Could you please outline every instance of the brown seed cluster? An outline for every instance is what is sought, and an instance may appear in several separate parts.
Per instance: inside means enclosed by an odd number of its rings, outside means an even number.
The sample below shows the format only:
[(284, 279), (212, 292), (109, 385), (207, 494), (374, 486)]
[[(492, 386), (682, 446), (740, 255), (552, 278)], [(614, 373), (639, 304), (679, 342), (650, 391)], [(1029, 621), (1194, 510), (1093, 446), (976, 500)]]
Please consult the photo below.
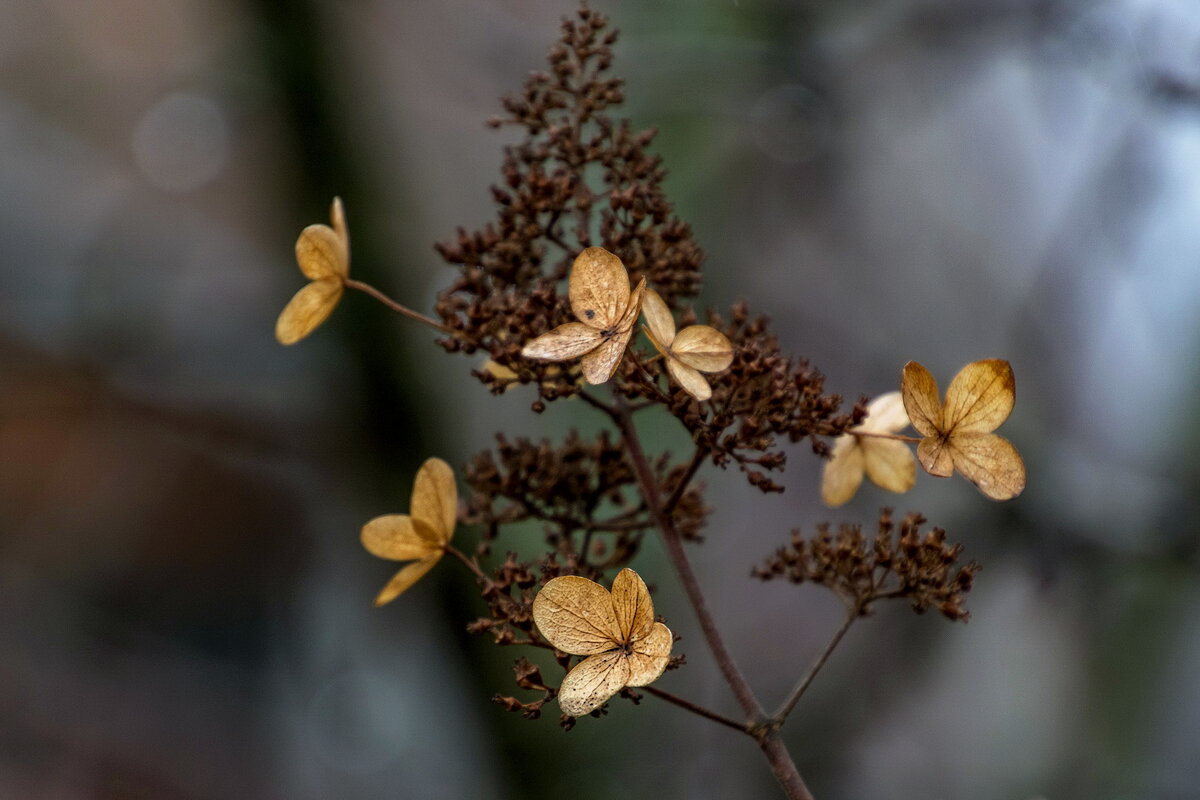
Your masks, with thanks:
[(909, 514), (896, 527), (889, 509), (882, 509), (878, 531), (873, 541), (863, 534), (861, 526), (842, 524), (834, 533), (827, 524), (819, 525), (815, 536), (805, 539), (797, 529), (788, 546), (780, 548), (761, 565), (753, 569), (752, 574), (764, 580), (786, 578), (794, 583), (811, 582), (826, 586), (841, 595), (861, 617), (870, 614), (875, 600), (906, 598), (918, 614), (932, 608), (952, 620), (965, 620), (969, 613), (964, 609), (965, 597), (981, 567), (974, 561), (955, 568), (963, 546), (947, 544), (943, 529), (935, 528), (924, 534), (919, 530), (926, 521), (920, 514)]

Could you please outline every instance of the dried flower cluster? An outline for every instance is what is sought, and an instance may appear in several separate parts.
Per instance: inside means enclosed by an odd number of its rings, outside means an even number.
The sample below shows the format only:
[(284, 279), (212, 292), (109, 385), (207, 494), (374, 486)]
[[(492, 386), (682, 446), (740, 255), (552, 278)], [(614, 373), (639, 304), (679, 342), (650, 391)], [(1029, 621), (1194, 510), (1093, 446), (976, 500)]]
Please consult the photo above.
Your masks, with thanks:
[[(517, 686), (535, 697), (496, 696), (499, 704), (532, 720), (555, 698), (568, 730), (579, 715), (600, 715), (614, 695), (639, 700), (635, 692), (684, 662), (665, 623), (655, 619), (649, 588), (630, 566), (648, 535), (658, 535), (743, 716), (735, 720), (654, 687), (644, 691), (753, 737), (791, 798), (810, 798), (778, 734), (786, 717), (850, 624), (882, 599), (906, 599), (918, 614), (932, 608), (952, 620), (966, 620), (965, 598), (980, 567), (974, 561), (958, 566), (961, 550), (916, 512), (896, 524), (885, 508), (872, 538), (855, 524), (821, 525), (810, 539), (794, 531), (791, 541), (753, 570), (755, 577), (825, 585), (849, 605), (846, 623), (780, 709), (768, 717), (722, 642), (683, 543), (699, 542), (709, 511), (696, 473), (706, 464), (737, 467), (763, 493), (783, 491), (771, 474), (785, 467), (785, 445), (806, 441), (818, 456), (828, 456), (820, 493), (830, 506), (848, 503), (866, 478), (886, 490), (905, 493), (916, 483), (916, 462), (936, 477), (959, 471), (993, 499), (1014, 498), (1025, 486), (1024, 466), (1011, 443), (993, 433), (1014, 407), (1014, 379), (1009, 363), (995, 358), (969, 364), (953, 379), (943, 403), (932, 375), (915, 361), (903, 367), (900, 389), (846, 409), (807, 361), (784, 354), (767, 321), (738, 302), (725, 317), (710, 309), (701, 319), (688, 303), (700, 286), (701, 251), (662, 193), (662, 164), (645, 150), (654, 136), (605, 113), (622, 99), (622, 83), (608, 75), (616, 33), (607, 31), (605, 18), (585, 8), (564, 22), (562, 39), (551, 51), (549, 72), (534, 73), (493, 124), (523, 127), (526, 138), (505, 150), (502, 185), (491, 188), (499, 210), (496, 222), (437, 246), (457, 275), (436, 301), (437, 322), (348, 277), (349, 242), (340, 200), (333, 203), (330, 226), (309, 225), (296, 244), (297, 262), (311, 282), (285, 308), (276, 327), (281, 343), (297, 342), (328, 316), (346, 288), (365, 290), (398, 312), (436, 329), (446, 351), (487, 354), (473, 374), (497, 393), (532, 385), (534, 411), (543, 412), (551, 400), (574, 397), (604, 415), (614, 428), (588, 438), (573, 431), (558, 443), (497, 435), (495, 446), (468, 461), (463, 477), (470, 491), (460, 508), (455, 472), (441, 458), (425, 461), (414, 481), (410, 513), (379, 516), (362, 527), (361, 541), (370, 554), (407, 562), (376, 597), (378, 606), (394, 600), (447, 555), (472, 573), (488, 611), (466, 627), (500, 645), (530, 647), (550, 654), (564, 675), (557, 684), (542, 673), (548, 667), (520, 657), (513, 668)], [(635, 416), (645, 411), (681, 425), (695, 447), (689, 458), (645, 453)], [(458, 523), (478, 530), (478, 543), (468, 554), (450, 544)], [(539, 554), (523, 561), (534, 529), (540, 533)], [(500, 541), (513, 542), (500, 563), (488, 562)], [(900, 435), (911, 423), (921, 438)]]
[(935, 527), (922, 536), (920, 528), (926, 521), (919, 513), (908, 514), (896, 529), (889, 508), (880, 513), (877, 533), (871, 540), (858, 525), (841, 524), (834, 533), (828, 524), (819, 525), (816, 535), (807, 539), (797, 530), (793, 532), (790, 545), (779, 549), (751, 574), (764, 580), (785, 578), (794, 583), (808, 582), (823, 585), (835, 591), (860, 615), (871, 614), (874, 601), (895, 598), (907, 599), (918, 614), (933, 608), (952, 620), (964, 620), (969, 616), (964, 607), (965, 597), (981, 567), (973, 561), (955, 569), (963, 546), (947, 544), (944, 530)]

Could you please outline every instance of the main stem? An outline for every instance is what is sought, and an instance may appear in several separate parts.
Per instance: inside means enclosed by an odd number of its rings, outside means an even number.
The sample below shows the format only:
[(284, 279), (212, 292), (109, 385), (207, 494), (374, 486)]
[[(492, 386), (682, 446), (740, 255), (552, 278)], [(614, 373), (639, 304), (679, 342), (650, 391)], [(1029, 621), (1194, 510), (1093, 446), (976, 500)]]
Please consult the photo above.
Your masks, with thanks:
[(620, 429), (651, 516), (662, 535), (666, 549), (700, 623), (703, 634), (720, 670), (746, 715), (748, 732), (756, 739), (774, 774), (790, 800), (814, 800), (783, 742), (777, 725), (764, 725), (765, 712), (726, 647), (709, 610), (698, 580), (692, 569), (681, 539), (669, 514), (665, 512), (658, 483), (643, 450), (631, 415), (623, 399), (617, 396), (615, 408), (610, 409), (614, 421)]

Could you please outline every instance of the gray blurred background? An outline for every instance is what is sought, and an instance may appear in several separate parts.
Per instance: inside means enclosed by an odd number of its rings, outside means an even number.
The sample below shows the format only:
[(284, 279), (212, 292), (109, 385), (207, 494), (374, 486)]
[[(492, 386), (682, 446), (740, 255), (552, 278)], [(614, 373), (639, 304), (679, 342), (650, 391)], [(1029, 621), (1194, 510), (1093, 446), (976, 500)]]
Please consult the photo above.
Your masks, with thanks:
[[(399, 602), (376, 611), (370, 601), (394, 569), (360, 550), (357, 528), (376, 513), (406, 510), (413, 468), (433, 453), (459, 466), (497, 431), (551, 436), (596, 420), (566, 402), (535, 418), (520, 391), (495, 400), (467, 373), (477, 361), (444, 355), (425, 331), (356, 294), (308, 341), (286, 350), (272, 340), (274, 317), (303, 281), (291, 256), (295, 234), (343, 196), (354, 246), (353, 273), (423, 311), (452, 276), (430, 245), (487, 220), (505, 133), (483, 127), (555, 40), (566, 0), (285, 2), (281, 0), (0, 0), (0, 798), (146, 798), (775, 797), (774, 783), (752, 742), (649, 697), (563, 734), (550, 718), (528, 723), (490, 703), (493, 693), (517, 694), (507, 665), (516, 657), (462, 631), (483, 609), (468, 578), (448, 560)], [(1199, 398), (1200, 292), (1200, 8), (1194, 0), (951, 0), (592, 2), (622, 29), (615, 70), (629, 80), (627, 112), (639, 127), (658, 127), (670, 194), (708, 254), (704, 302), (725, 306), (740, 297), (774, 318), (787, 349), (809, 357), (849, 398), (896, 389), (902, 363), (917, 358), (945, 383), (963, 363), (990, 356), (1012, 360), (1019, 403), (1003, 430), (1026, 458), (1030, 486), (1016, 502), (992, 504), (962, 480), (924, 477), (900, 499), (868, 486), (844, 510), (819, 507), (817, 461), (796, 450), (783, 497), (761, 498), (736, 475), (705, 470), (716, 514), (695, 560), (731, 648), (768, 706), (782, 697), (839, 622), (838, 604), (821, 590), (751, 582), (747, 572), (800, 524), (873, 518), (881, 504), (923, 511), (984, 564), (967, 626), (889, 606), (853, 629), (789, 724), (788, 742), (818, 798), (1189, 798), (1200, 796)], [(690, 663), (662, 679), (662, 688), (736, 714), (657, 545), (638, 563)]]

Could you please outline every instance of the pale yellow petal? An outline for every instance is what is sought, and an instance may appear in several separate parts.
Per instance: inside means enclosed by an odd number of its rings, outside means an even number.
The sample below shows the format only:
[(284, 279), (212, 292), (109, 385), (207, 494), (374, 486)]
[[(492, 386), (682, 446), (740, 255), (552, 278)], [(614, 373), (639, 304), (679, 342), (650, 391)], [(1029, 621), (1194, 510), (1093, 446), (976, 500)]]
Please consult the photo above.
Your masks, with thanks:
[(628, 307), (630, 296), (628, 272), (619, 258), (601, 247), (591, 247), (584, 250), (574, 261), (568, 281), (568, 294), (573, 312), (580, 322), (598, 330), (612, 329), (620, 322)]
[(904, 406), (914, 428), (924, 436), (932, 436), (942, 431), (942, 405), (939, 395), (937, 383), (931, 373), (922, 365), (914, 361), (909, 361), (903, 369), (901, 390)]
[(700, 402), (708, 401), (711, 397), (711, 388), (701, 372), (681, 362), (673, 356), (667, 356), (666, 361), (667, 369), (671, 376), (687, 393)]
[(630, 642), (645, 637), (654, 624), (654, 613), (652, 601), (646, 584), (634, 570), (625, 567), (614, 579), (610, 596), (617, 622), (620, 642)]
[(523, 357), (541, 360), (556, 361), (575, 359), (597, 348), (603, 340), (601, 332), (581, 323), (566, 323), (540, 336), (525, 344), (522, 350)]
[(534, 621), (542, 635), (555, 647), (561, 651), (577, 655), (596, 655), (619, 645), (620, 632), (610, 592), (598, 584), (580, 576), (562, 576), (550, 580), (534, 598), (532, 609)]
[(901, 441), (863, 437), (860, 441), (866, 475), (876, 485), (886, 490), (898, 493), (904, 493), (911, 489), (915, 483), (916, 475), (916, 463), (912, 452), (906, 443)]
[(846, 434), (834, 441), (830, 459), (825, 463), (822, 476), (821, 491), (823, 501), (827, 506), (835, 507), (845, 504), (855, 495), (862, 481), (864, 470), (863, 452), (856, 437)]
[(897, 433), (910, 425), (908, 414), (905, 408), (902, 394), (897, 390), (880, 395), (867, 406), (868, 416), (859, 429), (866, 431), (880, 433)]
[(402, 514), (392, 514), (376, 517), (364, 525), (360, 535), (361, 543), (368, 552), (380, 558), (401, 561), (423, 558), (435, 552), (440, 552), (440, 544), (436, 532), (423, 522)]
[(612, 377), (624, 354), (632, 334), (632, 327), (622, 332), (615, 333), (593, 350), (583, 356), (582, 363), (583, 376), (588, 383), (598, 385), (605, 383)]
[(393, 600), (408, 589), (433, 568), (444, 554), (440, 551), (407, 565), (398, 572), (377, 596), (374, 602), (376, 606), (381, 606)]
[(653, 289), (647, 289), (642, 301), (641, 312), (645, 318), (651, 341), (661, 350), (670, 346), (675, 337), (676, 327), (669, 308), (659, 295)]
[(952, 435), (963, 435), (988, 433), (996, 429), (1010, 414), (1015, 402), (1015, 379), (1010, 365), (1007, 361), (999, 359), (986, 359), (968, 364), (955, 376), (948, 389), (943, 420), (944, 430)]
[(1026, 471), (1022, 460), (1014, 446), (1004, 438), (993, 434), (984, 434), (973, 436), (955, 436), (951, 441), (950, 451), (955, 468), (978, 487), (982, 493), (994, 500), (1007, 500), (1015, 497), (1023, 491), (1026, 481)]
[(718, 372), (729, 367), (733, 358), (732, 343), (723, 333), (707, 325), (693, 325), (685, 328), (678, 333), (671, 346), (671, 352), (685, 365), (704, 372)]
[(295, 245), (295, 251), (298, 264), (304, 275), (313, 280), (331, 279), (335, 278), (340, 281), (348, 276), (348, 250), (344, 240), (329, 226), (320, 224), (306, 226), (299, 236)]
[(614, 328), (619, 332), (631, 332), (634, 325), (640, 313), (646, 287), (646, 279), (642, 278), (629, 296), (628, 303), (624, 313)]
[(559, 691), (558, 698), (561, 710), (570, 716), (583, 716), (596, 709), (627, 685), (630, 673), (628, 659), (622, 652), (615, 650), (586, 658), (571, 670), (564, 679)]
[(439, 458), (429, 458), (423, 464), (416, 475), (410, 509), (413, 517), (428, 524), (435, 532), (440, 544), (448, 543), (454, 531), (457, 518), (457, 492), (453, 470), (446, 462)]
[(953, 474), (953, 462), (946, 438), (939, 436), (932, 436), (923, 439), (918, 445), (917, 452), (918, 459), (927, 473), (939, 477), (948, 477)]
[(329, 317), (342, 296), (344, 288), (339, 279), (325, 279), (311, 282), (299, 290), (284, 308), (277, 320), (275, 332), (276, 338), (281, 344), (288, 345), (294, 344), (308, 335)]
[(668, 664), (673, 642), (673, 634), (664, 624), (655, 622), (647, 636), (633, 643), (632, 650), (628, 658), (631, 673), (625, 685), (635, 687), (646, 686), (660, 677)]

